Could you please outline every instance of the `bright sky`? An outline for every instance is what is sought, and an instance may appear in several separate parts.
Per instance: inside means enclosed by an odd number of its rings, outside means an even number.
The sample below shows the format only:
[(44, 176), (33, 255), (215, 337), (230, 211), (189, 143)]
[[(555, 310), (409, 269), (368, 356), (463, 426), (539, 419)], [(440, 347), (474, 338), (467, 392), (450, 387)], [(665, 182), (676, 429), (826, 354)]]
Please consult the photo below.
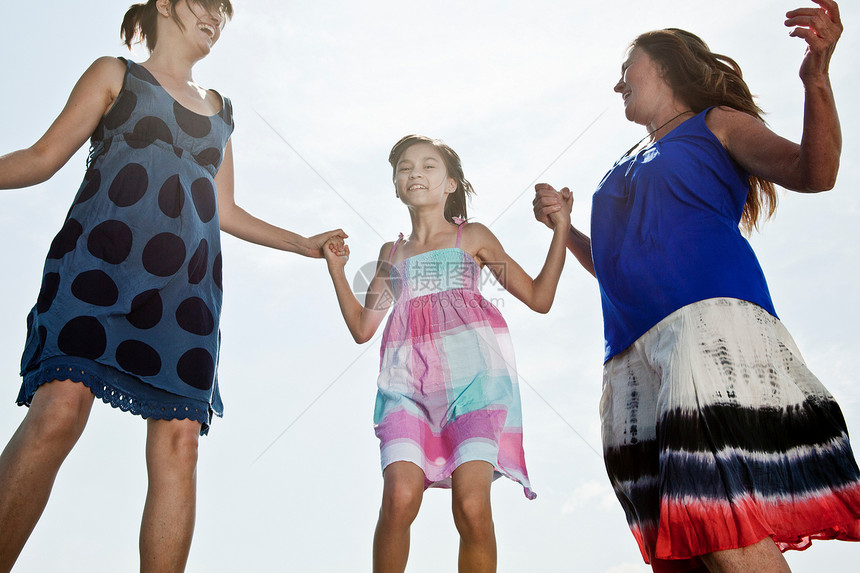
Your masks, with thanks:
[[(250, 211), (305, 235), (342, 226), (351, 236), (350, 274), (374, 259), (381, 243), (410, 228), (407, 212), (394, 197), (386, 155), (400, 136), (416, 132), (442, 138), (458, 151), (477, 193), (469, 215), (493, 229), (511, 255), (532, 275), (540, 269), (552, 234), (531, 216), (532, 185), (538, 179), (575, 189), (574, 224), (587, 231), (593, 188), (618, 156), (646, 133), (624, 120), (620, 98), (612, 92), (627, 42), (644, 30), (673, 26), (689, 29), (739, 62), (773, 129), (796, 141), (801, 131), (803, 89), (796, 73), (805, 47), (783, 27), (784, 13), (802, 0), (723, 0), (718, 3), (675, 0), (592, 2), (471, 0), (466, 2), (236, 0), (236, 14), (210, 57), (198, 66), (194, 78), (232, 98), (236, 115), (234, 142), (238, 201)], [(356, 347), (342, 322), (324, 263), (248, 245), (226, 236), (220, 379), (226, 412), (202, 441), (199, 469), (198, 520), (188, 571), (265, 571), (333, 572), (370, 570), (371, 540), (381, 494), (378, 446), (371, 424), (380, 341)], [(516, 350), (523, 398), (526, 460), (538, 499), (529, 503), (512, 481), (496, 481), (493, 492), (500, 572), (647, 572), (606, 477), (601, 457), (597, 408), (601, 384), (602, 324), (596, 282), (569, 258), (552, 313), (539, 316), (492, 284), (484, 289), (508, 320)], [(860, 8), (850, 0), (842, 1), (846, 31), (830, 69), (844, 133), (843, 164), (835, 190), (819, 196), (784, 194), (776, 218), (752, 238), (779, 312), (809, 364), (842, 405), (850, 431), (860, 437), (860, 397), (856, 376), (860, 280), (860, 198), (860, 114), (847, 103), (860, 89), (855, 63)], [(19, 561), (18, 571), (116, 572), (137, 570), (137, 535), (145, 488), (143, 420), (97, 403), (86, 432), (59, 474), (51, 501)], [(103, 0), (4, 3), (0, 35), (0, 154), (33, 144), (59, 112), (73, 84), (90, 62), (101, 55), (128, 55), (117, 38), (126, 3)], [(84, 174), (85, 149), (50, 181), (34, 188), (1, 193), (0, 225), (5, 279), (0, 285), (1, 442), (6, 443), (25, 412), (14, 405), (27, 313), (36, 300), (45, 255)], [(457, 539), (447, 490), (430, 490), (413, 530), (409, 573), (436, 573), (456, 570)], [(810, 551), (788, 555), (795, 573), (844, 570), (860, 556), (856, 544), (818, 541)]]

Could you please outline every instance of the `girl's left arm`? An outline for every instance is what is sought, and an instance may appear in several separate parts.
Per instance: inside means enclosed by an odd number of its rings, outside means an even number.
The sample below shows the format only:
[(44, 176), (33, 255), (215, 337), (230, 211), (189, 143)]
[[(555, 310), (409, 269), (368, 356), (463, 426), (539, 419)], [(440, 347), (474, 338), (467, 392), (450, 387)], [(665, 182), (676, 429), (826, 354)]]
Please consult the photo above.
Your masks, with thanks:
[(714, 108), (707, 117), (708, 124), (735, 160), (752, 174), (771, 181), (785, 188), (801, 192), (818, 192), (831, 189), (835, 184), (839, 166), (842, 143), (842, 135), (829, 75), (829, 65), (837, 42), (843, 30), (837, 3), (831, 0), (814, 0), (820, 7), (793, 10), (787, 13), (786, 26), (795, 27), (789, 35), (805, 39), (808, 47), (799, 72), (805, 92), (802, 138), (799, 145), (774, 134), (760, 120), (744, 113), (726, 108)]
[(233, 157), (231, 140), (228, 140), (224, 152), (224, 157), (215, 179), (218, 197), (219, 221), (222, 230), (243, 240), (277, 249), (296, 253), (313, 258), (323, 258), (322, 245), (332, 236), (348, 237), (341, 229), (333, 230), (310, 237), (306, 237), (268, 223), (250, 214), (236, 204), (234, 196), (234, 182)]
[(552, 306), (558, 283), (564, 265), (566, 253), (566, 243), (570, 227), (570, 201), (561, 210), (550, 215), (550, 219), (553, 224), (553, 235), (545, 262), (541, 270), (535, 278), (531, 278), (519, 265), (516, 261), (507, 254), (499, 241), (487, 227), (476, 223), (466, 225), (470, 235), (470, 242), (479, 246), (476, 253), (476, 259), (490, 268), (496, 278), (505, 289), (533, 310), (540, 313), (547, 313)]

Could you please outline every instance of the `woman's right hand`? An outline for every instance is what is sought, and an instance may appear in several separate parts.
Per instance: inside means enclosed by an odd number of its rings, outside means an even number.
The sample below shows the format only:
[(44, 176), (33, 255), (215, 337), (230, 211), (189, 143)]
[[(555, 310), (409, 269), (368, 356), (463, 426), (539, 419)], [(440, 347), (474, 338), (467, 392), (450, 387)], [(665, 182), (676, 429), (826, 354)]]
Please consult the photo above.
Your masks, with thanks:
[(543, 223), (551, 229), (555, 228), (557, 224), (570, 225), (570, 213), (572, 209), (573, 201), (573, 196), (569, 188), (565, 187), (560, 191), (556, 191), (554, 187), (546, 183), (540, 183), (535, 185), (535, 197), (533, 201), (533, 209), (536, 220)]

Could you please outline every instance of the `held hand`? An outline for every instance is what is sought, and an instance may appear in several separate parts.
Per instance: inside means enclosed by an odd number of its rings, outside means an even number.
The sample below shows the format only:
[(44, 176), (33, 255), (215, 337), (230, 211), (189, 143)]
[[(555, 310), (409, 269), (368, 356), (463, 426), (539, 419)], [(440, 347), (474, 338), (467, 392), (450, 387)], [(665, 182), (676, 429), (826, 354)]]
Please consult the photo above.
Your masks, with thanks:
[[(546, 225), (551, 229), (555, 228), (558, 217), (565, 217), (568, 225), (570, 220), (570, 211), (572, 208), (573, 198), (571, 193), (567, 187), (563, 188), (561, 192), (556, 191), (551, 185), (544, 183), (535, 184), (535, 198), (533, 201), (533, 207), (535, 218)], [(558, 214), (563, 211), (566, 211), (566, 215)], [(552, 215), (556, 215), (554, 220)]]
[(571, 191), (566, 186), (558, 193), (562, 201), (562, 208), (550, 214), (549, 217), (554, 229), (557, 230), (560, 228), (566, 231), (570, 227), (571, 221), (571, 214), (573, 203), (573, 196)]
[(801, 66), (799, 75), (804, 82), (825, 78), (829, 72), (829, 64), (838, 41), (842, 33), (843, 28), (837, 3), (832, 0), (813, 0), (820, 8), (800, 8), (787, 12), (785, 25), (794, 29), (790, 32), (790, 36), (803, 38), (807, 43), (807, 51)]
[(348, 235), (341, 229), (336, 229), (338, 230), (329, 231), (312, 236), (308, 238), (309, 247), (306, 256), (313, 258), (324, 258), (323, 246), (328, 240), (334, 237), (339, 237), (342, 245), (344, 239), (348, 238)]
[(339, 235), (333, 235), (324, 243), (321, 250), (329, 268), (331, 269), (345, 266), (349, 258), (349, 248), (345, 243), (343, 237)]

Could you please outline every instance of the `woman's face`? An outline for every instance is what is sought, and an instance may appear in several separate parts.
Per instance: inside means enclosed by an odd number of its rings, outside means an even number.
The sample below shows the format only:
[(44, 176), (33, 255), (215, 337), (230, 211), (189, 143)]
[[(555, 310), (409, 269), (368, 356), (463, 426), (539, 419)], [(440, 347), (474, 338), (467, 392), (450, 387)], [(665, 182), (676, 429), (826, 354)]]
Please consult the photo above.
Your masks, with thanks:
[(224, 14), (208, 11), (203, 5), (191, 0), (181, 0), (174, 5), (177, 19), (181, 22), (183, 36), (200, 47), (204, 54), (208, 54), (212, 47), (217, 42), (226, 21)]
[(621, 73), (621, 78), (615, 86), (614, 91), (621, 94), (627, 119), (633, 122), (647, 126), (655, 121), (655, 117), (666, 104), (674, 103), (674, 94), (671, 88), (665, 80), (662, 70), (656, 61), (651, 58), (646, 51), (639, 48), (631, 48), (622, 64)]

